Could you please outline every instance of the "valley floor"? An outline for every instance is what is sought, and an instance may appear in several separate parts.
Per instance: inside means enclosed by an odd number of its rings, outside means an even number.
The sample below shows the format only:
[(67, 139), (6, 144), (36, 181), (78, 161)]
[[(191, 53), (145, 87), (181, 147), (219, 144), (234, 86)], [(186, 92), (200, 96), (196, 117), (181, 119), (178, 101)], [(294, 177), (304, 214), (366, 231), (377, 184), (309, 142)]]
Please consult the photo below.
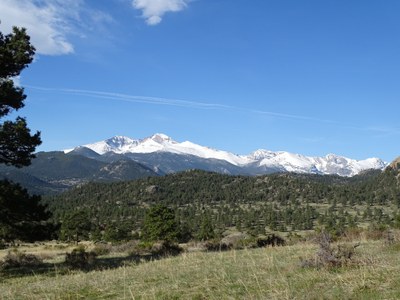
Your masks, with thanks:
[(70, 271), (66, 273), (58, 273), (56, 268), (51, 274), (32, 274), (15, 277), (10, 276), (0, 279), (0, 299), (400, 299), (400, 242), (388, 245), (384, 240), (373, 241), (361, 240), (351, 264), (344, 267), (332, 268), (305, 268), (301, 266), (301, 259), (314, 258), (319, 246), (309, 243), (300, 243), (292, 246), (263, 248), (222, 252), (203, 252), (185, 253), (179, 256), (141, 263), (130, 263), (114, 269), (87, 272), (77, 271)]

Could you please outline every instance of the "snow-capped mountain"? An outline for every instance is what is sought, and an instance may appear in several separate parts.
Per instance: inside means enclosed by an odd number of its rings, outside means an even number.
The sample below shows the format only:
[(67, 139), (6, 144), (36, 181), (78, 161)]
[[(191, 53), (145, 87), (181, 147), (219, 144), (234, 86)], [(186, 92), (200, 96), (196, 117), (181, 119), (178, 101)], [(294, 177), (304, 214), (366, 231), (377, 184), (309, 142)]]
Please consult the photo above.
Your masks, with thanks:
[(364, 160), (355, 160), (333, 154), (329, 154), (323, 157), (309, 157), (298, 154), (295, 154), (281, 151), (277, 152), (262, 150), (258, 150), (250, 156), (258, 158), (258, 165), (272, 168), (273, 167), (285, 171), (299, 173), (324, 174), (335, 174), (343, 176), (353, 176), (358, 174), (362, 171), (370, 169), (383, 169), (388, 165), (384, 161), (378, 158), (371, 158)]
[[(92, 150), (102, 155), (108, 152), (113, 152), (118, 154), (137, 153), (144, 153), (165, 152), (177, 154), (191, 155), (207, 159), (210, 158), (224, 160), (234, 165), (244, 165), (253, 161), (245, 156), (236, 155), (229, 152), (214, 149), (198, 145), (188, 141), (180, 143), (177, 142), (165, 134), (157, 133), (150, 137), (139, 140), (128, 138), (129, 137), (118, 136), (102, 141), (91, 144), (84, 145), (82, 146)], [(74, 149), (64, 151), (67, 153)]]
[[(333, 154), (329, 154), (323, 157), (312, 157), (281, 151), (274, 152), (260, 149), (248, 155), (237, 155), (230, 152), (214, 149), (196, 144), (189, 141), (181, 142), (176, 141), (164, 134), (155, 134), (153, 136), (139, 140), (121, 136), (117, 136), (106, 140), (91, 144), (84, 145), (71, 150), (65, 150), (66, 153), (78, 149), (82, 152), (82, 147), (93, 150), (100, 155), (112, 153), (124, 155), (141, 155), (139, 159), (143, 158), (145, 154), (160, 154), (165, 153), (174, 154), (175, 159), (180, 158), (187, 160), (187, 156), (201, 158), (203, 164), (212, 163), (216, 164), (216, 160), (220, 161), (224, 161), (235, 167), (242, 169), (244, 174), (251, 174), (255, 175), (269, 173), (278, 171), (285, 172), (307, 173), (316, 174), (335, 174), (343, 176), (353, 176), (367, 169), (384, 169), (388, 164), (379, 158), (370, 158), (363, 160), (355, 160)], [(138, 159), (138, 156), (132, 159)]]
[[(96, 152), (101, 155), (108, 152), (112, 152), (120, 154), (123, 153), (127, 153), (131, 151), (138, 145), (140, 141), (132, 139), (127, 137), (121, 136), (116, 136), (106, 140), (101, 141), (88, 145), (80, 146), (85, 147), (90, 149)], [(67, 153), (77, 148), (72, 149), (63, 152)]]

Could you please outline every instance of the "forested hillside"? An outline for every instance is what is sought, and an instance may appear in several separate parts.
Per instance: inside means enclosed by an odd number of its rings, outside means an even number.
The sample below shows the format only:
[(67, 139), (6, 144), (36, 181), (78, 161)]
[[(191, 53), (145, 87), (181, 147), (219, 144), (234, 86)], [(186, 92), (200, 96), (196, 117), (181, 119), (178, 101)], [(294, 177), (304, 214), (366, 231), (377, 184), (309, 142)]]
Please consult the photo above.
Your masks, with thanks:
[[(6, 179), (11, 180), (20, 184), (32, 194), (49, 194), (61, 192), (80, 184), (91, 181), (106, 182), (129, 180), (151, 176), (158, 176), (159, 174), (145, 166), (127, 158), (111, 160), (106, 162), (88, 156), (96, 156), (92, 153), (83, 152), (83, 149), (78, 149), (68, 154), (59, 151), (49, 152), (41, 152), (37, 153), (30, 166), (20, 169), (8, 166), (0, 165), (0, 179)], [(84, 153), (86, 156), (80, 155)]]
[(194, 170), (160, 177), (154, 177), (127, 182), (109, 183), (90, 183), (56, 196), (51, 196), (44, 199), (53, 213), (56, 221), (62, 221), (65, 216), (77, 211), (83, 211), (91, 222), (91, 232), (103, 232), (109, 229), (120, 230), (128, 233), (132, 231), (140, 232), (145, 214), (149, 207), (161, 203), (175, 210), (178, 221), (192, 236), (196, 235), (205, 221), (211, 222), (216, 234), (220, 234), (229, 227), (255, 234), (262, 234), (269, 231), (287, 232), (314, 229), (323, 227), (338, 233), (346, 227), (365, 226), (398, 226), (397, 210), (400, 205), (399, 171), (390, 167), (383, 172), (367, 172), (351, 178), (331, 176), (288, 174), (276, 174), (257, 177), (233, 176)]

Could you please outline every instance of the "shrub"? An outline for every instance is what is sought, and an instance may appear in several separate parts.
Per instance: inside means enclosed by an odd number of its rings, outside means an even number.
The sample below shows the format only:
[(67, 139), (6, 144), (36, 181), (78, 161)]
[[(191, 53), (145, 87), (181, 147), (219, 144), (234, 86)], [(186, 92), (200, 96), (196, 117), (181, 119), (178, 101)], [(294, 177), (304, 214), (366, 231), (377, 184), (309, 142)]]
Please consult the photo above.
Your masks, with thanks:
[(81, 246), (76, 248), (70, 253), (66, 253), (66, 256), (65, 261), (66, 265), (74, 269), (87, 269), (92, 266), (95, 262), (96, 257), (96, 253), (92, 252), (87, 252), (83, 246)]
[(332, 247), (332, 238), (328, 233), (324, 232), (317, 237), (317, 241), (319, 245), (319, 248), (314, 258), (305, 260), (301, 259), (301, 267), (314, 267), (318, 268), (325, 267), (341, 267), (347, 265), (351, 263), (355, 252), (355, 248), (359, 246), (359, 244), (353, 245), (337, 245), (336, 247)]
[(208, 243), (208, 250), (212, 251), (221, 250), (226, 250), (233, 249), (238, 250), (248, 248), (253, 248), (271, 246), (282, 246), (286, 243), (284, 239), (277, 235), (273, 234), (266, 237), (254, 237), (244, 233), (237, 232), (224, 237), (217, 245), (218, 241), (217, 240), (213, 240)]
[(34, 267), (39, 265), (43, 263), (42, 259), (32, 254), (27, 254), (19, 251), (15, 249), (16, 250), (9, 251), (2, 261), (0, 261), (0, 269), (18, 268), (21, 267)]
[(227, 251), (231, 249), (231, 247), (227, 244), (217, 239), (213, 239), (205, 242), (205, 247), (207, 251)]
[(264, 238), (258, 238), (257, 241), (257, 245), (258, 247), (275, 246), (284, 246), (286, 243), (286, 241), (281, 237), (277, 235), (273, 234), (272, 234)]
[(129, 252), (129, 256), (155, 257), (159, 257), (174, 256), (179, 255), (184, 250), (178, 244), (166, 241), (161, 241), (157, 242), (141, 242), (135, 245)]
[(0, 239), (0, 251), (2, 249), (6, 249), (7, 248), (7, 244), (3, 241)]

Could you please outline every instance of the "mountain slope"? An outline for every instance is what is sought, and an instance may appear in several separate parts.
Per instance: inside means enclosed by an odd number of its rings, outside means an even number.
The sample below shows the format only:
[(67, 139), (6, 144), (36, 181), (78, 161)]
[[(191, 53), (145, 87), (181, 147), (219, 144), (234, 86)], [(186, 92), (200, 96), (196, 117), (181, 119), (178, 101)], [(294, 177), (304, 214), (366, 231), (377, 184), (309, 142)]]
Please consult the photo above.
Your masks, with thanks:
[[(19, 183), (26, 188), (32, 193), (39, 194), (45, 194), (63, 191), (73, 186), (91, 181), (112, 181), (131, 180), (151, 176), (157, 176), (160, 175), (147, 167), (129, 159), (106, 162), (97, 159), (93, 159), (80, 155), (75, 150), (67, 154), (60, 152), (42, 152), (38, 153), (30, 166), (20, 169), (12, 167), (0, 166), (0, 178), (5, 178)], [(79, 148), (85, 154), (93, 155), (92, 150)], [(99, 158), (101, 156), (96, 153)]]
[(230, 163), (224, 160), (214, 159), (213, 158), (207, 159), (193, 155), (172, 153), (168, 152), (156, 152), (152, 153), (128, 153), (124, 156), (147, 166), (157, 173), (161, 172), (167, 174), (186, 170), (197, 169), (207, 171), (233, 175), (244, 174), (251, 175), (246, 170)]

